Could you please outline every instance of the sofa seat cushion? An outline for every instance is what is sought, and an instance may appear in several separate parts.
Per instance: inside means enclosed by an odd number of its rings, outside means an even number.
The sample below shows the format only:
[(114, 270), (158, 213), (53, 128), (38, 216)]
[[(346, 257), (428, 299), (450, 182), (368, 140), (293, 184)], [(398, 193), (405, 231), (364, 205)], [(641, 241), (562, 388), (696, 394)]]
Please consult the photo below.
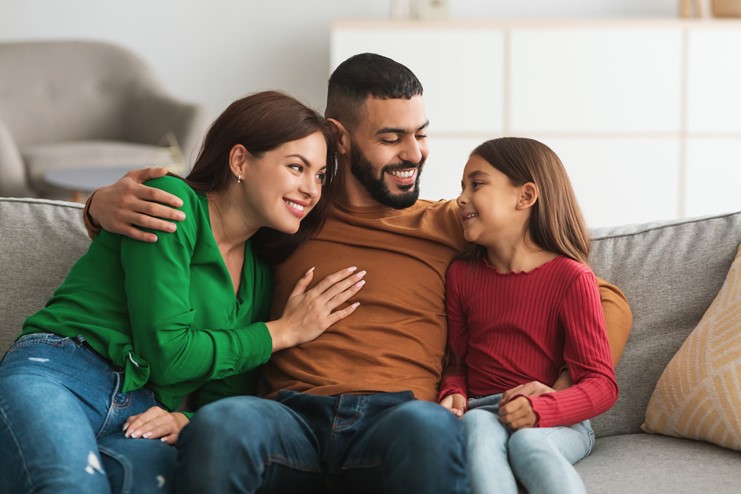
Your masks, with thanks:
[[(62, 168), (82, 168), (91, 167), (96, 168), (130, 166), (143, 168), (147, 166), (164, 166), (173, 164), (173, 157), (168, 147), (112, 141), (76, 141), (24, 146), (21, 150), (22, 156), (27, 165), (29, 183), (38, 193), (47, 197), (58, 197), (60, 190), (44, 182), (44, 174), (51, 170)], [(65, 196), (69, 196), (68, 190)]]
[(737, 494), (741, 485), (741, 453), (703, 442), (642, 433), (598, 438), (591, 454), (575, 465), (577, 470), (584, 480), (588, 492), (602, 494), (639, 494), (711, 492), (715, 494)]

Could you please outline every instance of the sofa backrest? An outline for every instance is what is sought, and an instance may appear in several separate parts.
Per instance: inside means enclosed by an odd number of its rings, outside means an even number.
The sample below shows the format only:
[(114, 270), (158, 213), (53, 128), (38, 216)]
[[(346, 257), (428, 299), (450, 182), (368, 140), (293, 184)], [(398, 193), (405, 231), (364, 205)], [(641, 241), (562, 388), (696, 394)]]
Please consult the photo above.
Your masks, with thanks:
[[(703, 218), (593, 230), (592, 267), (598, 275), (620, 287), (629, 299), (634, 315), (634, 327), (617, 371), (620, 396), (617, 404), (610, 411), (592, 420), (597, 436), (639, 433), (651, 394), (665, 366), (697, 324), (721, 287), (741, 239), (741, 212)], [(34, 199), (0, 199), (0, 356), (19, 334), (23, 320), (42, 307), (63, 280), (71, 266), (87, 249), (89, 242), (83, 226), (80, 204)]]
[(634, 314), (634, 326), (624, 353), (617, 367), (617, 377), (620, 393), (619, 401), (611, 410), (593, 420), (593, 427), (597, 436), (639, 433), (649, 400), (663, 369), (698, 323), (720, 289), (741, 241), (741, 212), (702, 218), (593, 230), (593, 243), (590, 261), (596, 274), (618, 286), (626, 294)]
[(83, 224), (80, 204), (34, 199), (16, 199), (0, 198), (0, 356), (20, 333), (25, 318), (42, 308), (66, 276), (73, 263), (86, 251), (89, 243)]
[(40, 143), (87, 140), (121, 139), (125, 132), (124, 111), (132, 99), (131, 95), (148, 88), (160, 88), (149, 69), (138, 57), (123, 48), (106, 43), (87, 41), (31, 41), (0, 43), (0, 119), (5, 123), (18, 146)]

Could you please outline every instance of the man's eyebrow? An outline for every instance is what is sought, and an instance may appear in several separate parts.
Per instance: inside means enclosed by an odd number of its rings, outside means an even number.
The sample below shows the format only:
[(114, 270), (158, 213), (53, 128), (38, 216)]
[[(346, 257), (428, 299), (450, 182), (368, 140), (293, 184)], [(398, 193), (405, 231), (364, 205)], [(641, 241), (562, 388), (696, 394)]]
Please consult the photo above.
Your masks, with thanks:
[(390, 127), (385, 127), (380, 129), (375, 132), (375, 135), (388, 134), (390, 133), (395, 134), (402, 134), (415, 133), (425, 129), (429, 124), (429, 119), (420, 127), (413, 131), (407, 130), (409, 129)]

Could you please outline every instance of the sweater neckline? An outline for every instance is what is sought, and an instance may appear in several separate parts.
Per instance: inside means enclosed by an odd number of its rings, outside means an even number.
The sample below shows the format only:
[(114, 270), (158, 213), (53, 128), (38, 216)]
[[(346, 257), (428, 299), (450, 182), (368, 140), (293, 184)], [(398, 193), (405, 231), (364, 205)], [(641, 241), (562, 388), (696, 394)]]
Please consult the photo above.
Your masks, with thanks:
[(481, 259), (482, 262), (487, 269), (492, 271), (496, 275), (502, 277), (525, 277), (536, 273), (539, 271), (545, 271), (551, 266), (558, 264), (563, 259), (568, 259), (562, 255), (558, 255), (552, 259), (545, 262), (529, 271), (520, 271), (516, 272), (512, 271), (508, 273), (502, 273), (494, 266), (488, 260), (484, 254)]

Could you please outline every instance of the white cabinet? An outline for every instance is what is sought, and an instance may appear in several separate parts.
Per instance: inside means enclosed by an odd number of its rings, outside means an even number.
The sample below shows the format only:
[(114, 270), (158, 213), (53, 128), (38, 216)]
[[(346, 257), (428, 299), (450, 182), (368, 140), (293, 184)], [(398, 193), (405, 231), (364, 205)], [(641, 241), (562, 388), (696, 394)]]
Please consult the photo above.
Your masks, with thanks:
[(485, 140), (503, 135), (531, 136), (551, 146), (564, 162), (590, 226), (604, 226), (700, 215), (741, 209), (741, 62), (741, 21), (627, 20), (605, 21), (567, 21), (336, 22), (332, 28), (331, 69), (356, 52), (371, 51), (389, 56), (412, 68), (425, 87), (425, 99), (431, 123), (429, 131), (431, 154), (421, 182), (423, 198), (453, 198), (459, 193), (462, 168), (471, 150)]

